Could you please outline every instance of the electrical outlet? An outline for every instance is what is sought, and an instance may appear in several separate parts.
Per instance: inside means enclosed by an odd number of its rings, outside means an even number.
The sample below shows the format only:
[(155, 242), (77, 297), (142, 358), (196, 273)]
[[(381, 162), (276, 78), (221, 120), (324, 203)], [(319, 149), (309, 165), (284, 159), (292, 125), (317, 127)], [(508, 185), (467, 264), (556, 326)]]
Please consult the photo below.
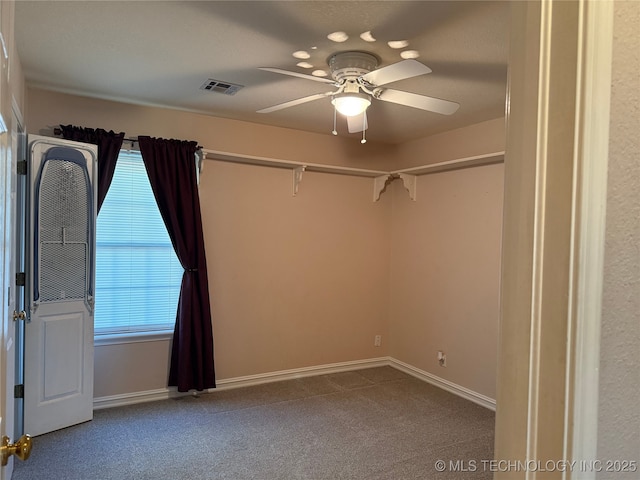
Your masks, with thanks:
[(374, 338), (374, 346), (376, 347), (380, 347), (381, 345), (381, 335), (376, 335)]
[(439, 365), (442, 367), (446, 367), (446, 354), (442, 351), (438, 351), (437, 357)]

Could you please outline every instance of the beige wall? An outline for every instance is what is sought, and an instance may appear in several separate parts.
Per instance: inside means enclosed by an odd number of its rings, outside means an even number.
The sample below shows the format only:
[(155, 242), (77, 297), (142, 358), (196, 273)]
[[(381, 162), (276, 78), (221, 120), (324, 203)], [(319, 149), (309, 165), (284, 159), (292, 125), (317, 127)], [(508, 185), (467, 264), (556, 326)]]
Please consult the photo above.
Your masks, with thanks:
[(399, 145), (397, 155), (391, 168), (395, 170), (486, 154), (500, 152), (505, 150), (505, 118), (501, 117), (462, 128), (452, 130), (428, 137)]
[(165, 389), (167, 382), (171, 349), (170, 340), (152, 341), (96, 346), (94, 352), (94, 398), (100, 398), (137, 392), (145, 392)]
[[(598, 458), (605, 460), (634, 460), (640, 463), (640, 408), (637, 401), (640, 396), (640, 237), (640, 146), (638, 134), (640, 130), (640, 81), (638, 75), (640, 68), (640, 4), (636, 2), (616, 2), (614, 9), (614, 25), (608, 183), (607, 214), (602, 322), (600, 353), (601, 357), (598, 435)], [(638, 479), (638, 472), (599, 472), (598, 479)]]
[[(401, 182), (394, 182), (392, 191), (393, 199), (391, 261), (391, 292), (389, 326), (391, 356), (427, 372), (491, 398), (495, 398), (499, 309), (500, 247), (502, 216), (503, 164), (418, 176), (416, 201), (411, 201)], [(440, 349), (447, 354), (447, 367), (438, 366), (437, 353)]]
[[(305, 171), (297, 196), (292, 197), (292, 171), (205, 160), (200, 189), (212, 302), (216, 370), (217, 380), (391, 355), (482, 394), (493, 397), (495, 374), (495, 332), (497, 293), (492, 289), (498, 264), (500, 201), (502, 189), (500, 165), (419, 177), (418, 203), (411, 202), (398, 181), (388, 186), (379, 202), (372, 202), (373, 179)], [(140, 134), (197, 140), (205, 148), (253, 155), (386, 170), (397, 168), (400, 148), (368, 142), (363, 150), (358, 142), (169, 110), (89, 99), (28, 88), (27, 128), (32, 134), (65, 123), (124, 131), (129, 137)], [(432, 227), (444, 227), (449, 217), (452, 222), (446, 230), (446, 244), (453, 238), (464, 251), (473, 235), (473, 252), (481, 252), (484, 258), (469, 262), (455, 250), (414, 250), (421, 263), (454, 261), (455, 267), (439, 272), (441, 283), (475, 289), (486, 266), (486, 288), (465, 293), (463, 303), (469, 307), (455, 310), (452, 325), (440, 324), (445, 302), (428, 306), (413, 317), (399, 316), (389, 305), (398, 305), (399, 288), (392, 289), (390, 281), (411, 289), (431, 281), (431, 271), (390, 272), (390, 261), (401, 258), (402, 242), (432, 236)], [(169, 341), (96, 346), (95, 394), (96, 398), (166, 388)], [(432, 146), (431, 162), (455, 159), (443, 139), (448, 138), (456, 153), (465, 138), (465, 156), (500, 150), (504, 143), (504, 122), (495, 120), (469, 128), (466, 138), (463, 129), (424, 143)], [(448, 369), (433, 370), (433, 349), (445, 348), (451, 359)], [(473, 344), (459, 331), (471, 329), (482, 333)], [(489, 225), (478, 226), (474, 217), (481, 209)], [(431, 335), (428, 355), (422, 344), (426, 332)], [(373, 347), (374, 335), (383, 335), (382, 347)], [(464, 279), (467, 262), (474, 280)], [(417, 302), (423, 309), (422, 292), (417, 292)], [(408, 339), (414, 327), (417, 339)], [(433, 201), (440, 207), (430, 211)], [(465, 219), (474, 222), (465, 228)]]
[(338, 362), (378, 357), (387, 354), (386, 347), (374, 347), (374, 335), (386, 335), (388, 303), (389, 224), (391, 199), (387, 197), (372, 203), (372, 179), (316, 173), (305, 173), (297, 197), (291, 195), (291, 172), (286, 170), (207, 161), (201, 179), (201, 199), (212, 294), (217, 376), (225, 378)]

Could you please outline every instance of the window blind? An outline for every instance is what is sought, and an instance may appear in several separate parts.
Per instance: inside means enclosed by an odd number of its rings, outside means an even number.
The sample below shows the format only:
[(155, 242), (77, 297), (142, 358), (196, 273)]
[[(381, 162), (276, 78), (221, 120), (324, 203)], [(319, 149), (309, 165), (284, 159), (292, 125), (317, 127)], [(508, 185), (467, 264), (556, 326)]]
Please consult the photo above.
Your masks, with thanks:
[(183, 269), (177, 258), (154, 198), (140, 152), (122, 150), (119, 155), (112, 183), (97, 218), (96, 247), (96, 274), (95, 335), (162, 331), (173, 330)]

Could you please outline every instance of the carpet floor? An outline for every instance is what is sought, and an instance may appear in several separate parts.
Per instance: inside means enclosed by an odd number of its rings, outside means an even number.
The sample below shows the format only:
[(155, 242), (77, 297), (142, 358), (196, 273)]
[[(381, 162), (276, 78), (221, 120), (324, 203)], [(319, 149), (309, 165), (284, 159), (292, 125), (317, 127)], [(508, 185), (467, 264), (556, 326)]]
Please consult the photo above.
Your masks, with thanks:
[(245, 480), (414, 480), (491, 479), (494, 473), (483, 467), (493, 456), (495, 413), (390, 367), (380, 367), (304, 378), (128, 406), (96, 411), (92, 421), (34, 438), (31, 458), (25, 462), (16, 461), (13, 480), (184, 480), (188, 479)]

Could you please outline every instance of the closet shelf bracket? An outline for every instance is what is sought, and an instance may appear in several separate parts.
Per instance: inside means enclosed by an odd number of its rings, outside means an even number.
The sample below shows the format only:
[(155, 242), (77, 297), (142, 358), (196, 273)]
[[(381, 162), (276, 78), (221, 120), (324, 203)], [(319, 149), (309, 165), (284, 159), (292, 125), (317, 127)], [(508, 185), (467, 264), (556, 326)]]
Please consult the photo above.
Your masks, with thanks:
[(408, 192), (411, 200), (416, 201), (417, 185), (417, 176), (412, 174), (400, 173), (398, 175), (402, 181), (404, 186)]
[(301, 184), (303, 174), (307, 167), (304, 165), (297, 167), (292, 170), (293, 174), (293, 196), (296, 196), (298, 192), (299, 186), (300, 182)]
[(373, 201), (375, 202), (379, 200), (381, 195), (387, 184), (392, 178), (392, 174), (386, 174), (374, 177), (374, 184)]

